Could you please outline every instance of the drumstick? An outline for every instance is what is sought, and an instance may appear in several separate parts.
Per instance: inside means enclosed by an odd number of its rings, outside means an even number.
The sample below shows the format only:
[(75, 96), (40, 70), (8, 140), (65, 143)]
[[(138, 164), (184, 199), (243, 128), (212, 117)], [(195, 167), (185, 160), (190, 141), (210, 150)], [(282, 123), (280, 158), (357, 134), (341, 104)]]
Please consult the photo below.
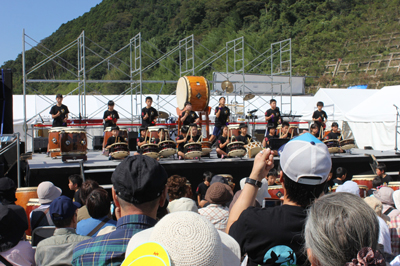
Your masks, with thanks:
[(147, 139), (147, 132), (146, 130), (144, 142), (146, 143)]
[(203, 136), (201, 135), (198, 140), (197, 143), (199, 143), (203, 138)]
[(251, 143), (251, 139), (249, 137), (248, 139), (248, 143)]

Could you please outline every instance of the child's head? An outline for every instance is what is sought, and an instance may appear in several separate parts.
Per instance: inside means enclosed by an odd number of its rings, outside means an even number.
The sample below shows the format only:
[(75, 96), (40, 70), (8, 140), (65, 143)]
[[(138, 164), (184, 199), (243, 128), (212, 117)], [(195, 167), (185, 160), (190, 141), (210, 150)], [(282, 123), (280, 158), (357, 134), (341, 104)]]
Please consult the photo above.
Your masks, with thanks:
[(248, 128), (247, 129), (247, 124), (243, 123), (242, 122), (239, 126), (240, 131), (243, 136), (247, 134)]
[(312, 135), (316, 135), (318, 132), (318, 126), (316, 124), (312, 124), (310, 128), (311, 133)]
[(273, 136), (274, 134), (275, 136), (276, 128), (274, 127), (270, 127), (268, 128), (269, 132), (269, 135)]
[(203, 175), (204, 183), (208, 186), (209, 186), (213, 175), (213, 173), (209, 171), (207, 171), (203, 173)]
[(62, 94), (58, 94), (57, 93), (56, 98), (57, 103), (61, 104), (63, 100), (63, 95)]
[(82, 178), (79, 174), (75, 174), (68, 177), (69, 182), (68, 185), (69, 189), (75, 191), (82, 186), (83, 179)]
[(337, 122), (333, 122), (331, 126), (333, 132), (337, 132), (338, 130), (338, 123)]
[(272, 109), (275, 109), (276, 107), (276, 100), (275, 99), (271, 99), (270, 101), (270, 105)]
[(222, 133), (222, 134), (226, 136), (228, 133), (228, 127), (227, 126), (223, 126), (221, 127)]
[(110, 100), (108, 103), (108, 109), (111, 111), (113, 111), (115, 103), (113, 102), (115, 101)]
[(385, 164), (383, 163), (379, 163), (376, 169), (376, 174), (381, 177), (385, 174), (386, 170), (387, 169)]
[(321, 110), (323, 108), (324, 104), (322, 101), (318, 101), (320, 102), (317, 102), (317, 106), (318, 110)]
[(272, 186), (275, 185), (276, 180), (278, 177), (278, 173), (276, 169), (274, 168), (270, 170), (267, 175), (268, 186)]
[(225, 101), (226, 101), (225, 97), (221, 97), (219, 98), (219, 102), (221, 105), (225, 105)]
[(346, 169), (342, 167), (338, 167), (336, 170), (336, 176), (338, 179), (345, 180), (347, 175), (347, 171)]
[(380, 177), (378, 176), (374, 178), (372, 182), (372, 187), (375, 188), (376, 188), (383, 185), (383, 179)]
[(185, 136), (188, 132), (188, 127), (184, 126), (181, 128), (181, 133)]
[(187, 111), (191, 111), (192, 109), (192, 104), (190, 102), (186, 102), (185, 104), (185, 108)]
[(111, 129), (112, 135), (115, 137), (119, 135), (119, 127), (117, 126), (113, 126)]
[(145, 126), (141, 126), (140, 129), (140, 134), (141, 136), (145, 136), (147, 129), (147, 127)]
[(283, 122), (282, 125), (282, 133), (285, 134), (288, 132), (289, 127), (289, 123), (287, 122)]
[(151, 106), (153, 101), (152, 97), (148, 96), (149, 97), (146, 97), (145, 101), (147, 106)]
[(198, 134), (197, 124), (190, 124), (191, 129), (191, 133), (194, 137), (195, 136)]

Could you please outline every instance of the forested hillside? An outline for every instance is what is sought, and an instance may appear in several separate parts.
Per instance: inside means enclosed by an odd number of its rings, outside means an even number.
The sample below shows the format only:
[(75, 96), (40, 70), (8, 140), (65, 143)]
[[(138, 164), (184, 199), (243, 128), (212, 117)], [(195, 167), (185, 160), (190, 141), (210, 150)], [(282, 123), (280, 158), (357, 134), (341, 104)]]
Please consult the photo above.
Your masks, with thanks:
[[(356, 83), (365, 84), (377, 79), (400, 82), (400, 77), (397, 72), (375, 75), (362, 72), (344, 77), (323, 77), (328, 60), (340, 58), (360, 58), (378, 54), (395, 52), (400, 49), (384, 45), (349, 50), (347, 43), (356, 41), (372, 35), (383, 35), (387, 33), (399, 32), (399, 10), (400, 0), (258, 0), (251, 1), (235, 0), (170, 0), (166, 1), (156, 0), (102, 0), (104, 1), (80, 17), (62, 25), (55, 33), (40, 42), (54, 52), (76, 39), (83, 30), (89, 39), (113, 53), (117, 51), (129, 42), (131, 38), (141, 31), (142, 37), (161, 51), (165, 52), (176, 46), (179, 40), (193, 33), (198, 41), (214, 52), (222, 48), (226, 42), (241, 36), (245, 36), (245, 41), (259, 51), (267, 50), (271, 43), (292, 37), (293, 61), (293, 74), (312, 76), (306, 80), (308, 87), (344, 85)], [(72, 79), (71, 74), (56, 63), (49, 63), (29, 78), (64, 79)], [(6, 62), (1, 68), (11, 68), (14, 72), (14, 83), (15, 93), (22, 93), (22, 65), (21, 54), (15, 60)], [(111, 67), (86, 73), (88, 79), (128, 79), (123, 74)], [(78, 84), (35, 84), (30, 86), (42, 93), (68, 92)], [(89, 93), (121, 93), (126, 85), (119, 84), (109, 85), (90, 85)], [(144, 74), (144, 78), (165, 80), (178, 78), (158, 66)], [(28, 69), (44, 58), (38, 51), (32, 49), (26, 53)], [(76, 51), (71, 50), (63, 54), (64, 59), (76, 63)], [(126, 71), (130, 68), (117, 61), (111, 62)], [(97, 63), (98, 58), (89, 56), (86, 62)], [(177, 69), (176, 63), (165, 61), (171, 69)], [(129, 49), (120, 54), (120, 58), (129, 57)], [(208, 76), (214, 70), (206, 69), (202, 74)], [(155, 48), (153, 57), (161, 55)], [(197, 55), (206, 58), (209, 54)], [(253, 53), (249, 49), (245, 53)]]

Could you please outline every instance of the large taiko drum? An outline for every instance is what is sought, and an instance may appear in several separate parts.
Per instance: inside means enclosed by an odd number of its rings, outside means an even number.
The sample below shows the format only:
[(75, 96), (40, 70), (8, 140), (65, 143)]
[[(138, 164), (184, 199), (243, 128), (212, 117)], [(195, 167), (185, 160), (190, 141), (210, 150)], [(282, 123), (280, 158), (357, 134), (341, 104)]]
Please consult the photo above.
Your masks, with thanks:
[(31, 198), (27, 203), (25, 211), (27, 216), (28, 222), (28, 229), (26, 230), (26, 234), (29, 236), (31, 236), (31, 227), (30, 218), (30, 214), (33, 210), (38, 208), (39, 207), (40, 207), (39, 199), (37, 198)]
[(25, 187), (21, 188), (17, 188), (16, 192), (16, 196), (17, 200), (15, 203), (15, 204), (20, 206), (24, 208), (26, 210), (27, 205), (28, 201), (32, 198), (38, 198), (37, 191), (37, 187)]
[(268, 192), (272, 199), (281, 199), (282, 196), (283, 198), (284, 192), (282, 185), (275, 185), (273, 186), (269, 186), (268, 188)]
[(341, 149), (345, 150), (349, 150), (356, 147), (354, 139), (345, 139), (339, 142)]
[(192, 159), (195, 158), (200, 158), (202, 154), (202, 144), (200, 143), (195, 142), (191, 142), (184, 145), (185, 157), (188, 158)]
[(64, 128), (60, 133), (61, 150), (61, 154), (62, 156), (67, 155), (83, 155), (87, 154), (87, 142), (86, 131), (82, 128)]
[(159, 152), (160, 156), (165, 157), (163, 158), (169, 157), (175, 154), (176, 154), (177, 150), (176, 149), (176, 144), (174, 141), (170, 140), (166, 140), (159, 143)]
[(209, 98), (210, 98), (208, 82), (204, 77), (200, 76), (182, 76), (178, 81), (176, 91), (176, 95), (178, 107), (182, 110), (184, 107), (185, 102), (190, 102), (192, 105), (193, 111), (203, 111), (207, 109), (209, 102)]
[(330, 153), (338, 153), (340, 152), (339, 141), (334, 139), (329, 139), (324, 141), (323, 141), (326, 145), (327, 146)]
[(155, 159), (158, 158), (159, 154), (159, 145), (155, 144), (144, 144), (140, 147), (142, 151), (142, 154), (150, 157)]
[(209, 141), (203, 141), (201, 142), (202, 146), (202, 156), (206, 156), (209, 155), (212, 149), (212, 147), (211, 149), (212, 143)]
[(112, 144), (109, 150), (109, 154), (112, 158), (117, 159), (123, 159), (127, 157), (130, 153), (129, 148), (127, 143), (123, 142), (119, 142)]
[[(112, 127), (106, 127), (105, 131), (104, 129), (104, 133), (103, 146), (105, 147), (108, 140), (112, 135)], [(119, 137), (125, 139), (126, 142), (128, 139), (128, 130), (124, 128), (120, 128), (119, 131)]]
[(60, 152), (60, 142), (59, 135), (61, 130), (66, 129), (63, 127), (56, 127), (49, 129), (48, 144), (49, 148), (48, 152), (50, 152), (50, 156), (52, 157), (56, 157), (61, 155)]
[(231, 157), (242, 157), (246, 154), (246, 150), (244, 142), (238, 141), (234, 141), (236, 142), (232, 142), (228, 144), (227, 145), (228, 155)]
[(390, 181), (388, 185), (388, 187), (392, 188), (394, 190), (399, 190), (400, 188), (400, 182)]
[(352, 179), (351, 180), (355, 182), (359, 185), (363, 185), (368, 187), (368, 189), (372, 189), (373, 185), (373, 179), (377, 176), (375, 175), (354, 175)]
[(254, 141), (256, 142), (250, 142), (249, 144), (245, 145), (246, 151), (247, 149), (247, 154), (248, 158), (253, 158), (263, 149), (262, 147), (262, 143), (258, 141)]
[(231, 125), (228, 125), (228, 134), (229, 136), (233, 136), (238, 137), (240, 135), (239, 124), (235, 124)]

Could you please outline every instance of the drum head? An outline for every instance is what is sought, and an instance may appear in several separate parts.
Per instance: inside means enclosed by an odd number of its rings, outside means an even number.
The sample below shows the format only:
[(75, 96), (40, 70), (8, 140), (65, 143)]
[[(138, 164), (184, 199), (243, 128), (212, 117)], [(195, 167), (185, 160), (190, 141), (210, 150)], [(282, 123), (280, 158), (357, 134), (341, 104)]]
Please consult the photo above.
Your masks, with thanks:
[(195, 145), (199, 146), (200, 150), (202, 146), (202, 144), (201, 143), (191, 142), (193, 143), (188, 143), (184, 145), (184, 149), (185, 148), (190, 145)]
[(160, 156), (167, 157), (171, 156), (175, 154), (176, 154), (176, 149), (171, 148), (168, 148), (164, 149), (159, 152)]
[(49, 134), (51, 132), (58, 132), (67, 128), (63, 127), (54, 127), (48, 130)]
[(235, 141), (233, 142), (232, 142), (228, 144), (227, 143), (227, 147), (230, 147), (231, 145), (238, 144), (242, 144), (244, 146), (245, 145), (244, 142), (239, 141)]
[(179, 78), (176, 89), (176, 96), (178, 108), (182, 110), (184, 107), (185, 102), (189, 101), (188, 100), (188, 91), (189, 85), (188, 85), (186, 77), (183, 77)]
[(153, 152), (149, 152), (147, 153), (143, 153), (143, 155), (145, 155), (155, 159), (158, 158), (159, 154), (160, 153)]
[(340, 152), (340, 148), (336, 147), (330, 147), (332, 148), (328, 148), (329, 153), (339, 153)]
[(206, 156), (207, 155), (211, 152), (211, 149), (209, 148), (202, 148), (202, 156)]
[(188, 158), (192, 158), (201, 157), (202, 153), (202, 151), (193, 151), (185, 153), (185, 157)]
[(122, 159), (128, 156), (129, 156), (129, 152), (127, 151), (118, 151), (110, 153), (110, 156), (113, 158), (118, 159)]
[(105, 132), (111, 132), (111, 128), (113, 127), (106, 127), (104, 131)]
[(239, 124), (234, 124), (232, 125), (228, 125), (228, 129), (239, 129)]
[(231, 151), (227, 154), (231, 157), (242, 157), (246, 154), (246, 150), (241, 149), (238, 149)]

